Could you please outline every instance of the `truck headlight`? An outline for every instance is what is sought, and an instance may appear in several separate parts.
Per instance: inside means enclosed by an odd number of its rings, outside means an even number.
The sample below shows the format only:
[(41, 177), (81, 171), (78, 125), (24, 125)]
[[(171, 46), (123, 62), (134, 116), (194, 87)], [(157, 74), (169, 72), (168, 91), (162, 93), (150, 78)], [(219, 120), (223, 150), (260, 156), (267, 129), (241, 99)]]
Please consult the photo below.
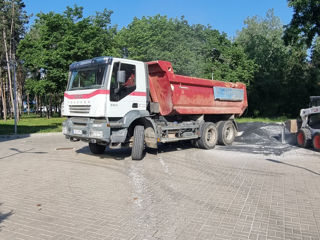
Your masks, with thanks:
[(67, 134), (67, 127), (65, 126), (62, 127), (62, 132), (63, 134)]
[(90, 131), (90, 137), (97, 138), (102, 138), (103, 136), (103, 132), (101, 131), (96, 131), (92, 130), (94, 131)]
[(62, 102), (61, 107), (61, 116), (64, 116), (64, 102)]

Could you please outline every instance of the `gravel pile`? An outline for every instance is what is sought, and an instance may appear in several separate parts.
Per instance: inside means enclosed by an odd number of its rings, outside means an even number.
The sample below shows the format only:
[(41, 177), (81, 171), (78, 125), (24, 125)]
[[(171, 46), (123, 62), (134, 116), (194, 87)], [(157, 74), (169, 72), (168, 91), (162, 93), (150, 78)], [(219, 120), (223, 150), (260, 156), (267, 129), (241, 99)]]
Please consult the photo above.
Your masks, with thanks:
[(255, 123), (242, 123), (238, 124), (238, 131), (240, 136), (236, 137), (235, 141), (233, 145), (224, 147), (226, 150), (243, 152), (260, 154), (271, 155), (280, 155), (287, 151), (291, 150), (295, 145), (295, 136), (286, 132), (285, 137), (285, 143), (281, 143), (281, 135), (283, 128), (283, 124), (253, 122)]
[(278, 145), (281, 140), (281, 134), (283, 127), (281, 124), (271, 124), (256, 122), (252, 122), (254, 123), (242, 123), (238, 125), (238, 132), (242, 135), (238, 137), (237, 136), (236, 141), (248, 144), (274, 144)]

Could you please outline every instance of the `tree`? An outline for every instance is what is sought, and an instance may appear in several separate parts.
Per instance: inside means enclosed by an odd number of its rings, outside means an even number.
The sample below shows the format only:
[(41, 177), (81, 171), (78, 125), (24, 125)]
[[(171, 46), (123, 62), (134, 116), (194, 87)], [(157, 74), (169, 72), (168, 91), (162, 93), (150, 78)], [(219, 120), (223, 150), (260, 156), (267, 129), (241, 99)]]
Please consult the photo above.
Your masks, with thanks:
[(205, 78), (212, 78), (225, 81), (234, 82), (242, 82), (249, 86), (257, 67), (253, 60), (249, 59), (244, 51), (243, 47), (236, 43), (233, 43), (227, 39), (227, 34), (220, 34), (217, 30), (213, 30), (209, 27), (206, 31), (204, 53), (206, 65), (205, 72)]
[(256, 17), (249, 18), (245, 21), (246, 27), (241, 30), (237, 35), (236, 42), (243, 46), (250, 59), (254, 60), (258, 67), (258, 71), (255, 73), (254, 78), (248, 89), (249, 93), (249, 114), (256, 116), (277, 116), (281, 115), (292, 116), (296, 116), (300, 108), (304, 106), (308, 95), (308, 90), (310, 86), (309, 80), (307, 76), (308, 64), (306, 60), (306, 49), (298, 45), (286, 46), (282, 38), (283, 32), (283, 26), (278, 17), (274, 16), (273, 10), (269, 10), (265, 18), (263, 19)]
[[(7, 73), (5, 77), (7, 77), (8, 83), (3, 76), (0, 80), (1, 82), (1, 95), (4, 117), (6, 119), (7, 110), (7, 106), (6, 91), (10, 97), (10, 106), (9, 108), (12, 114), (13, 108), (13, 92), (12, 87), (13, 75), (11, 71), (13, 64), (19, 64), (16, 58), (16, 49), (19, 42), (24, 35), (25, 31), (25, 25), (28, 21), (28, 17), (24, 10), (25, 4), (20, 0), (13, 0), (9, 1), (0, 1), (0, 19), (1, 41), (0, 45), (1, 49), (1, 67), (0, 71), (5, 69)], [(22, 104), (22, 82), (21, 82), (23, 78), (19, 78), (17, 82), (18, 86), (17, 98), (20, 107)], [(17, 76), (21, 76), (21, 74), (17, 74)], [(22, 70), (19, 67), (18, 70)]]
[[(204, 26), (199, 24), (191, 25), (182, 17), (179, 19), (166, 18), (168, 17), (157, 15), (153, 17), (142, 17), (141, 19), (135, 18), (128, 26), (124, 28), (117, 34), (116, 38), (119, 48), (119, 55), (142, 61), (163, 60), (170, 61), (173, 65), (175, 73), (185, 75), (199, 77), (203, 77), (211, 79), (213, 72), (216, 79), (230, 81), (240, 81), (248, 83), (253, 76), (254, 68), (254, 64), (252, 60), (248, 60), (241, 46), (231, 43), (226, 34), (222, 34), (208, 26)], [(215, 48), (221, 52), (221, 60), (213, 61), (211, 52)]]
[(39, 13), (35, 22), (30, 31), (21, 42), (18, 49), (18, 54), (24, 61), (24, 65), (27, 69), (29, 73), (29, 77), (27, 87), (28, 92), (36, 95), (40, 102), (46, 105), (48, 110), (48, 118), (53, 105), (60, 105), (63, 97), (63, 92), (66, 86), (68, 74), (68, 67), (72, 62), (99, 56), (103, 54), (111, 55), (114, 51), (113, 35), (115, 34), (115, 27), (110, 27), (110, 18), (112, 11), (105, 10), (101, 13), (97, 12), (96, 16), (84, 18), (82, 13), (83, 8), (75, 5), (73, 8), (67, 7), (66, 11), (62, 14), (50, 12), (46, 14)]
[(310, 47), (314, 38), (320, 34), (320, 0), (288, 0), (288, 5), (293, 8), (294, 12), (291, 22), (285, 27), (285, 31), (284, 38), (287, 44), (294, 42), (306, 43), (308, 47)]
[(311, 49), (310, 76), (311, 86), (309, 90), (311, 96), (312, 95), (320, 95), (320, 37), (317, 37)]

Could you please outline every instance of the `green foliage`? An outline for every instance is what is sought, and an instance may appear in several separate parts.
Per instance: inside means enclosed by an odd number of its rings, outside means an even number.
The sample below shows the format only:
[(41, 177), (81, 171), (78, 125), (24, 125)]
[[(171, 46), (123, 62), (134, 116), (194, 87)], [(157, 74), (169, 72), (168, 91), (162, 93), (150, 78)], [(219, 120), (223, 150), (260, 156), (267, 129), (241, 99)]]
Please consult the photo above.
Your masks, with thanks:
[[(46, 104), (52, 98), (62, 100), (63, 92), (67, 83), (68, 66), (73, 62), (104, 55), (118, 57), (124, 57), (143, 61), (164, 60), (172, 62), (175, 73), (184, 75), (235, 82), (244, 82), (247, 86), (249, 97), (249, 115), (254, 116), (297, 116), (299, 109), (306, 106), (310, 95), (319, 95), (320, 83), (320, 39), (314, 40), (311, 50), (310, 62), (307, 56), (307, 49), (302, 41), (310, 42), (318, 33), (317, 22), (320, 18), (314, 19), (319, 13), (319, 0), (289, 0), (289, 5), (295, 8), (295, 14), (289, 26), (284, 27), (271, 9), (264, 18), (254, 17), (245, 20), (246, 27), (237, 34), (235, 41), (231, 41), (226, 34), (213, 29), (209, 26), (197, 24), (191, 25), (182, 16), (180, 19), (157, 15), (152, 17), (134, 18), (130, 24), (118, 31), (115, 26), (111, 26), (111, 19), (112, 11), (106, 10), (97, 12), (95, 16), (83, 18), (83, 7), (67, 7), (63, 15), (52, 12), (45, 14), (39, 12), (35, 23), (18, 47), (18, 54), (29, 74), (25, 86), (26, 91), (34, 96), (40, 96)], [(286, 46), (283, 38), (284, 32), (286, 41), (290, 44)], [(296, 37), (300, 41), (295, 41), (290, 36)]]
[[(226, 34), (220, 34), (217, 30), (213, 30), (210, 26), (196, 25), (190, 25), (183, 17), (180, 19), (169, 19), (165, 16), (158, 15), (153, 17), (144, 17), (140, 19), (136, 18), (127, 27), (122, 29), (117, 35), (116, 38), (119, 44), (120, 54), (129, 58), (143, 61), (162, 60), (170, 61), (173, 65), (175, 73), (185, 75), (200, 77), (211, 78), (213, 72), (216, 79), (228, 81), (239, 81), (247, 83), (252, 79), (255, 66), (253, 60), (248, 60), (242, 48), (232, 43), (227, 38)], [(222, 54), (220, 59), (212, 59), (212, 49), (218, 49)]]
[[(8, 38), (9, 37), (8, 41), (13, 43), (11, 43), (13, 50), (15, 49), (18, 43), (24, 35), (25, 33), (25, 26), (28, 22), (28, 17), (24, 9), (25, 5), (23, 1), (21, 0), (6, 1), (2, 0), (1, 2), (0, 0), (0, 30), (2, 31), (4, 28), (7, 33)], [(11, 24), (13, 20), (13, 27), (11, 31)], [(0, 44), (3, 45), (3, 41)], [(14, 12), (13, 9), (13, 4), (14, 6)], [(11, 36), (11, 32), (12, 30), (12, 34)]]
[(213, 61), (213, 64), (208, 64), (207, 74), (206, 78), (210, 78), (210, 67), (212, 68), (211, 70), (213, 73), (213, 78), (231, 82), (240, 82), (245, 83), (248, 87), (253, 78), (254, 74), (257, 70), (258, 65), (252, 60), (248, 58), (243, 48), (239, 45), (235, 43), (230, 43), (227, 45), (218, 47), (222, 53), (219, 59)]
[(201, 75), (200, 59), (201, 55), (200, 53), (201, 49), (200, 42), (195, 32), (183, 17), (181, 20), (175, 19), (169, 19), (165, 16), (156, 15), (158, 16), (139, 19), (135, 18), (127, 27), (122, 29), (117, 35), (117, 39), (119, 43), (119, 47), (122, 51), (122, 55), (127, 55), (128, 58), (144, 61), (161, 60), (166, 60), (172, 62), (176, 73), (197, 76)]
[(316, 95), (316, 96), (320, 95), (320, 37), (318, 37), (314, 42), (314, 43), (311, 50), (311, 55), (310, 74), (310, 85), (312, 86), (310, 90), (310, 96), (312, 95)]
[(298, 42), (302, 43), (306, 43), (308, 47), (310, 47), (315, 36), (319, 36), (320, 32), (320, 0), (288, 0), (288, 5), (293, 8), (294, 12), (291, 22), (286, 27), (284, 37), (286, 44), (289, 44)]
[(114, 50), (114, 44), (112, 40), (115, 33), (115, 28), (110, 26), (110, 19), (112, 12), (105, 9), (102, 13), (97, 12), (96, 16), (84, 18), (82, 13), (83, 8), (75, 5), (74, 8), (68, 7), (63, 14), (58, 14), (53, 12), (37, 14), (37, 18), (35, 23), (29, 32), (19, 45), (18, 52), (19, 56), (24, 62), (24, 64), (30, 73), (30, 77), (26, 84), (26, 88), (29, 92), (40, 96), (44, 96), (48, 94), (62, 95), (67, 83), (68, 71), (68, 67), (72, 62), (95, 57), (104, 54), (112, 54)]
[(237, 34), (236, 42), (243, 46), (250, 59), (252, 59), (258, 66), (258, 71), (255, 73), (253, 81), (248, 88), (249, 96), (249, 114), (256, 116), (277, 116), (281, 115), (294, 116), (298, 114), (300, 108), (304, 107), (309, 97), (309, 92), (310, 86), (307, 74), (308, 70), (308, 64), (306, 60), (307, 54), (306, 49), (298, 46), (286, 46), (282, 38), (283, 32), (283, 27), (278, 17), (274, 16), (272, 9), (267, 13), (266, 18), (262, 19), (257, 17), (249, 18), (244, 22), (248, 26)]

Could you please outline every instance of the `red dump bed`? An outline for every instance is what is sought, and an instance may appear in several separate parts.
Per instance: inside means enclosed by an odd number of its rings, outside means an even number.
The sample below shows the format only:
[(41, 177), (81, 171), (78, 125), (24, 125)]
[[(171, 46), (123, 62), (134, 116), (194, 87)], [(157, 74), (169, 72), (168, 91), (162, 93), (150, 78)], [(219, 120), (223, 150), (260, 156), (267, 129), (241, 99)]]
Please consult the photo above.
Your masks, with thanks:
[(248, 105), (247, 101), (246, 86), (242, 83), (234, 83), (203, 79), (178, 75), (174, 74), (172, 66), (170, 62), (162, 61), (156, 61), (152, 62), (148, 62), (150, 93), (153, 102), (159, 103), (160, 111), (161, 115), (194, 114), (233, 114), (240, 115), (244, 112)]

